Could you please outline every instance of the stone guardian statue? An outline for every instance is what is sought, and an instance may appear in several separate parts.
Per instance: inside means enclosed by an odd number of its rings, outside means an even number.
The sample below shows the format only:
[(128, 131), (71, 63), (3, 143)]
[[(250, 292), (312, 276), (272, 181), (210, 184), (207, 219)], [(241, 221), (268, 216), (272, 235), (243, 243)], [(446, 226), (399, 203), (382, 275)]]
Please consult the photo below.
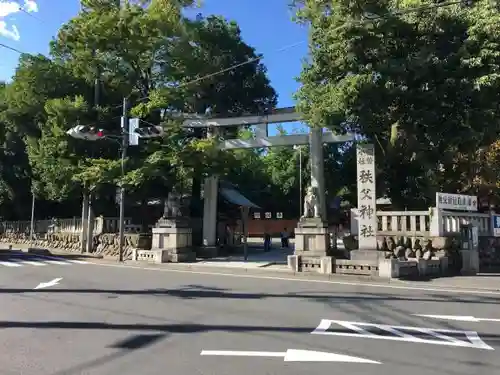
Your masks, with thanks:
[(320, 210), (318, 198), (314, 188), (310, 185), (306, 190), (306, 194), (304, 198), (304, 205), (303, 210), (304, 212), (302, 218), (320, 218)]
[(165, 200), (164, 205), (164, 209), (163, 218), (176, 218), (182, 216), (181, 207), (181, 198), (180, 194), (174, 191), (168, 194), (168, 198)]

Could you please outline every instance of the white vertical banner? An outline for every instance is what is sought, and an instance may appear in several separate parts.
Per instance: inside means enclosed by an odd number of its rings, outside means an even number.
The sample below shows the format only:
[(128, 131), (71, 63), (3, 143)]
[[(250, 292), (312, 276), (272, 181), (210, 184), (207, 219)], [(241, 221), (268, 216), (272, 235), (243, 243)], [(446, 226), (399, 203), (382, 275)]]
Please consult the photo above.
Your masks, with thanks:
[(377, 244), (376, 236), (377, 228), (376, 201), (375, 159), (374, 144), (361, 144), (357, 146), (357, 185), (358, 207), (357, 213), (359, 249), (377, 249)]
[(139, 143), (139, 135), (135, 131), (139, 126), (139, 119), (137, 118), (131, 118), (130, 120), (129, 118), (128, 131), (129, 141), (129, 145), (133, 146), (137, 146)]

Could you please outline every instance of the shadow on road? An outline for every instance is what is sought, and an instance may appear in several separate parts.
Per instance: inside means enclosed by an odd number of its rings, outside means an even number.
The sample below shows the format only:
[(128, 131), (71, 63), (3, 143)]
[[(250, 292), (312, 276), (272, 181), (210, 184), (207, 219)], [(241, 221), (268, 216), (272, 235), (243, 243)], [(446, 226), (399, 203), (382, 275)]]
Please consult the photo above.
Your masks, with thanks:
[(86, 373), (91, 369), (100, 367), (125, 356), (132, 351), (145, 348), (167, 337), (165, 334), (137, 334), (139, 335), (134, 335), (122, 341), (118, 342), (111, 346), (111, 348), (121, 349), (119, 351), (85, 362), (79, 364), (73, 367), (62, 370), (52, 374), (53, 375), (65, 375)]
[(360, 302), (366, 303), (373, 302), (404, 301), (427, 302), (443, 302), (466, 303), (489, 304), (500, 304), (500, 297), (489, 296), (485, 295), (455, 295), (432, 293), (427, 293), (423, 295), (399, 295), (391, 293), (357, 293), (353, 294), (316, 292), (286, 293), (281, 294), (260, 292), (261, 293), (243, 292), (234, 292), (227, 289), (215, 288), (208, 288), (203, 286), (189, 285), (175, 289), (165, 289), (161, 288), (149, 289), (85, 289), (87, 288), (77, 289), (60, 288), (48, 289), (0, 288), (0, 294), (30, 294), (34, 293), (51, 294), (99, 294), (117, 296), (125, 295), (163, 297), (170, 297), (184, 299), (228, 299), (259, 300), (271, 298), (289, 298), (322, 302), (345, 302), (355, 303)]
[[(151, 344), (165, 337), (165, 334), (188, 334), (210, 332), (231, 332), (236, 333), (257, 332), (311, 333), (314, 329), (310, 327), (251, 325), (206, 324), (186, 323), (161, 324), (131, 323), (84, 322), (74, 321), (0, 321), (0, 328), (55, 329), (86, 330), (104, 330), (147, 331), (160, 332), (163, 334), (148, 335), (142, 334), (137, 337), (114, 344), (113, 348), (134, 350)], [(500, 342), (500, 334), (481, 333), (480, 337), (489, 341)], [(327, 332), (353, 335), (353, 330), (345, 328), (330, 328)], [(427, 333), (412, 332), (411, 335), (415, 336), (430, 337)], [(395, 336), (391, 332), (386, 332), (386, 336)], [(436, 342), (441, 342), (441, 339), (436, 338)], [(373, 333), (379, 336), (379, 333), (375, 332)]]

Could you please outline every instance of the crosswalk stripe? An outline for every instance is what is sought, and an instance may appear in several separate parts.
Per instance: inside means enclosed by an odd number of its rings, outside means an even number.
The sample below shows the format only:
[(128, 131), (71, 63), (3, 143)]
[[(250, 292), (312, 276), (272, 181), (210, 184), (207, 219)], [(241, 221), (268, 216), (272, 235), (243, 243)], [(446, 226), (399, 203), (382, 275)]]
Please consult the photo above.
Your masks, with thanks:
[(47, 264), (41, 262), (31, 261), (26, 261), (22, 260), (24, 261), (17, 261), (17, 263), (25, 264), (27, 265), (42, 266), (46, 266)]
[(6, 266), (9, 267), (20, 267), (23, 266), (14, 262), (10, 262), (0, 261), (0, 265)]
[(60, 261), (47, 259), (41, 259), (40, 262), (51, 264), (64, 265), (69, 265), (69, 263), (64, 261)]
[(75, 260), (71, 259), (73, 260), (67, 260), (67, 262), (78, 264), (88, 264), (89, 262), (79, 260)]
[(16, 256), (6, 260), (0, 262), (0, 266), (13, 267), (19, 267), (28, 265), (35, 266), (45, 266), (49, 264), (58, 265), (84, 264), (88, 264), (90, 263), (82, 260), (72, 259), (67, 259), (56, 257), (37, 256), (33, 257), (28, 257), (25, 261), (25, 258)]
[(80, 260), (72, 259), (67, 259), (56, 257), (44, 256), (40, 256), (36, 258), (39, 259), (41, 259), (43, 261), (48, 260), (59, 261), (63, 261), (67, 263), (84, 264), (88, 264), (88, 262)]

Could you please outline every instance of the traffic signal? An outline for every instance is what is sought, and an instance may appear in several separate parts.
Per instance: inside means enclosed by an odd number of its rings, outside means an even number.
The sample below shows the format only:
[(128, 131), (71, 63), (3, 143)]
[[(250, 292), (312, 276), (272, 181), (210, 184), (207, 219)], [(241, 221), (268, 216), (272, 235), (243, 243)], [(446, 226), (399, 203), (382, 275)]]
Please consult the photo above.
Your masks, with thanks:
[(67, 134), (73, 137), (73, 138), (82, 139), (90, 141), (96, 141), (105, 138), (105, 134), (104, 130), (96, 127), (92, 127), (84, 125), (79, 125), (67, 130)]
[(160, 126), (149, 126), (147, 127), (136, 128), (134, 131), (140, 138), (155, 138), (162, 137), (164, 133), (163, 128)]

